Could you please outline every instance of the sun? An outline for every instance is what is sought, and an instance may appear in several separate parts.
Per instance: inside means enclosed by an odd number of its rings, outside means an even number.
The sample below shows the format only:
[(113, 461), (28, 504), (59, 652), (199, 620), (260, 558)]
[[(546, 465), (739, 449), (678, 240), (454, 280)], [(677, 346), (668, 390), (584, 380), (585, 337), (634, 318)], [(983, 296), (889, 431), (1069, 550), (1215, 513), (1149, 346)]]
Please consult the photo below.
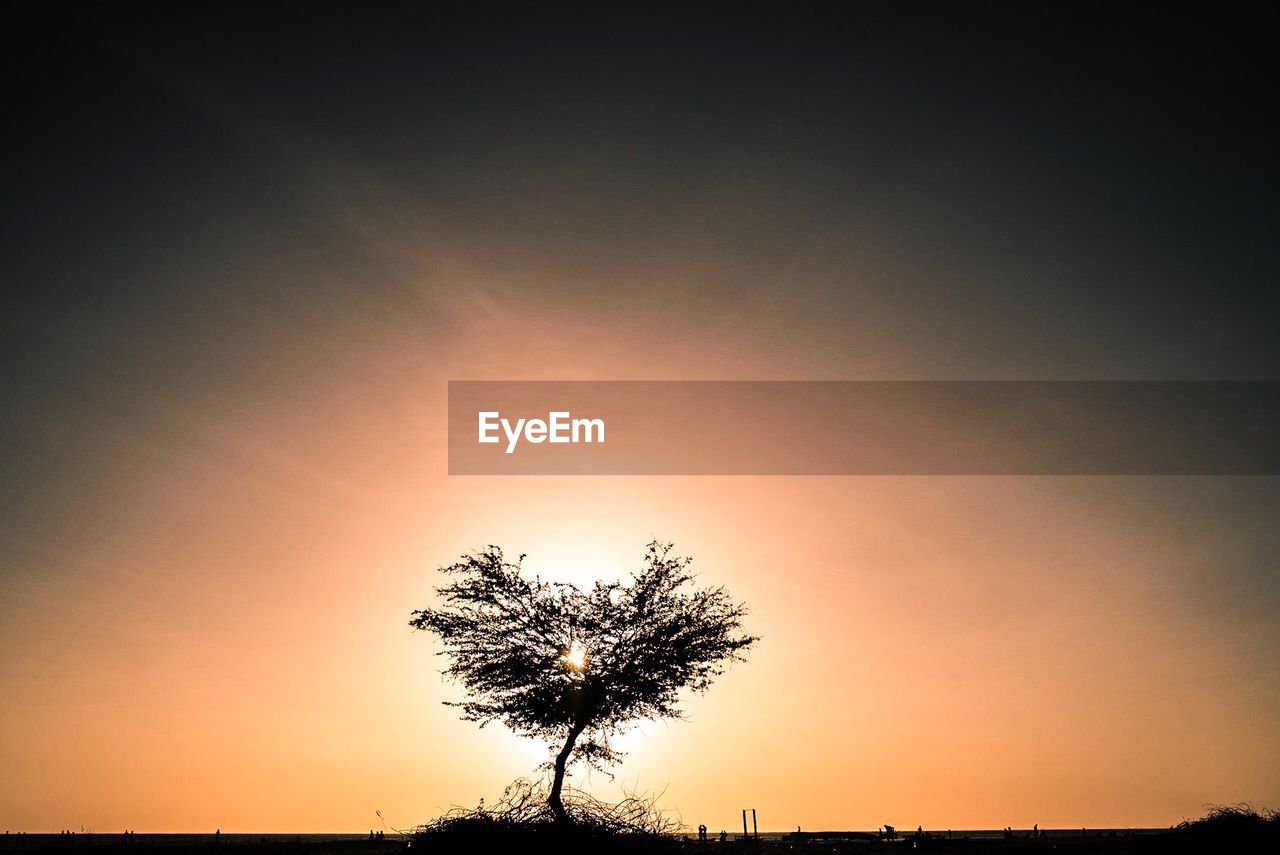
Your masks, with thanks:
[(582, 671), (586, 668), (587, 654), (586, 650), (579, 642), (575, 641), (571, 643), (568, 651), (562, 658), (566, 665), (570, 668), (576, 671)]

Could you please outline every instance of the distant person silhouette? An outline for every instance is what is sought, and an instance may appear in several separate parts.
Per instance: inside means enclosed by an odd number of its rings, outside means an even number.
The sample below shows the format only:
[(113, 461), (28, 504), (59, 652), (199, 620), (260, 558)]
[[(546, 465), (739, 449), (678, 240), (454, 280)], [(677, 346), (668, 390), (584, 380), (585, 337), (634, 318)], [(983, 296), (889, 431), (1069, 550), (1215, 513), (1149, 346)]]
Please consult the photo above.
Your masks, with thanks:
[(215, 843), (219, 843), (220, 841), (220, 834), (221, 836), (220, 828), (218, 828), (215, 832)]
[(700, 824), (698, 827), (698, 838), (699, 842), (706, 842), (708, 838), (708, 832), (706, 824)]
[(727, 840), (727, 831), (723, 829), (722, 830), (719, 835), (719, 840), (721, 844), (725, 844)]

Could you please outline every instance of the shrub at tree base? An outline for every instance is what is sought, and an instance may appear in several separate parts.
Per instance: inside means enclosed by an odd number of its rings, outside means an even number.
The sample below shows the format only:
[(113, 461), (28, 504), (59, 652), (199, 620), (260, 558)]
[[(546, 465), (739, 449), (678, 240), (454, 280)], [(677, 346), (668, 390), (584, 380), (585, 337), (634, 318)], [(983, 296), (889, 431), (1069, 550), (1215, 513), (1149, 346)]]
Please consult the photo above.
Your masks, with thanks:
[(1280, 813), (1270, 809), (1257, 810), (1248, 802), (1234, 805), (1218, 805), (1210, 806), (1205, 816), (1195, 820), (1185, 821), (1177, 826), (1177, 830), (1184, 833), (1194, 840), (1209, 839), (1219, 842), (1230, 841), (1273, 841), (1280, 846)]
[(564, 808), (572, 821), (567, 824), (559, 819), (548, 803), (549, 785), (521, 779), (510, 785), (496, 803), (469, 809), (458, 808), (410, 832), (412, 845), (428, 852), (472, 852), (485, 851), (523, 853), (555, 852), (560, 853), (587, 852), (658, 853), (678, 849), (675, 834), (683, 829), (679, 821), (657, 807), (653, 797), (631, 796), (618, 803), (603, 802), (582, 791), (566, 788), (562, 795)]

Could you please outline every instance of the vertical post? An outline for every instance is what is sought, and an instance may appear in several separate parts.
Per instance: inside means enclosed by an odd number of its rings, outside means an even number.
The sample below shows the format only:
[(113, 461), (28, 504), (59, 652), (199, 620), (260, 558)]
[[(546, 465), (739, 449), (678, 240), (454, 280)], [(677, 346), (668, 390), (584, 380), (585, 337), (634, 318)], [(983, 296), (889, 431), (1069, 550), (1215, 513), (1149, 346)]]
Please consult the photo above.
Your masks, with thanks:
[(747, 813), (746, 809), (742, 809), (743, 829), (743, 836), (744, 840), (748, 838), (747, 817)]
[(751, 811), (752, 815), (752, 819), (753, 837), (758, 838), (758, 829), (757, 822), (756, 809), (752, 808)]

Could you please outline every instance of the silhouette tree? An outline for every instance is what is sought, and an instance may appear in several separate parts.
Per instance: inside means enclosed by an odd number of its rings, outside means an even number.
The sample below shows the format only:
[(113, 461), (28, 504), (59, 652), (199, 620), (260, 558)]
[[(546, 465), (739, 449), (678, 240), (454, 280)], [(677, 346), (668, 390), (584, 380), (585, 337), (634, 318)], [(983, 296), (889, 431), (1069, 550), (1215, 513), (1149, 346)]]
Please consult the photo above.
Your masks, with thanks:
[(461, 707), (463, 718), (485, 725), (496, 720), (517, 733), (549, 742), (554, 753), (548, 805), (557, 823), (570, 821), (561, 796), (566, 767), (577, 760), (604, 771), (622, 756), (609, 743), (631, 721), (680, 717), (679, 695), (682, 688), (703, 693), (721, 673), (759, 639), (742, 632), (745, 605), (734, 603), (722, 587), (698, 588), (688, 570), (691, 559), (672, 555), (672, 544), (649, 543), (642, 568), (627, 581), (597, 582), (588, 592), (571, 585), (524, 578), (521, 573), (522, 554), (515, 563), (505, 562), (502, 550), (494, 545), (440, 570), (452, 580), (437, 589), (441, 606), (412, 612), (411, 626), (437, 634), (451, 663), (444, 673), (463, 686), (471, 698), (450, 705)]

